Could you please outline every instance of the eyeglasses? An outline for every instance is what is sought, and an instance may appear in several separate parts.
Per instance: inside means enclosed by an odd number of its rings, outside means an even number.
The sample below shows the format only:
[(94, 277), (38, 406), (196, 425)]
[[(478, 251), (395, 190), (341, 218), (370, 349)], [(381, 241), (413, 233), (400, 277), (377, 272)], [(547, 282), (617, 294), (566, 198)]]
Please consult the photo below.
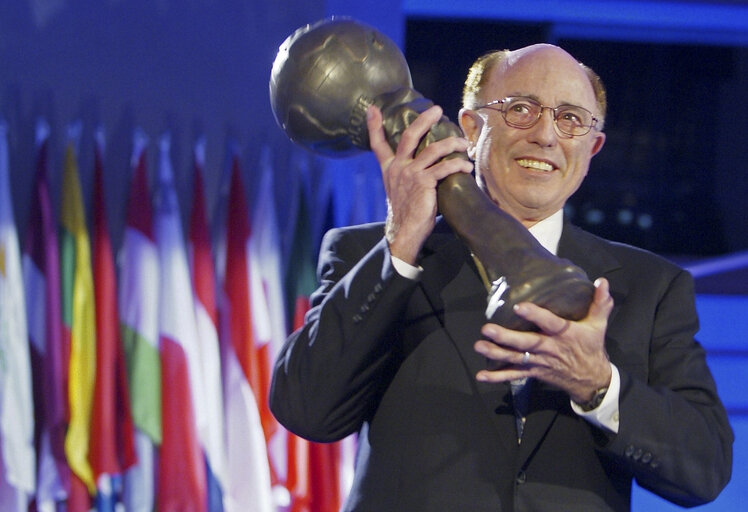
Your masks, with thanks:
[(544, 109), (552, 110), (554, 123), (557, 128), (562, 134), (573, 137), (586, 135), (597, 124), (598, 120), (590, 111), (582, 107), (574, 105), (560, 105), (556, 107), (544, 106), (532, 98), (518, 96), (520, 97), (508, 97), (501, 100), (494, 100), (475, 109), (488, 109), (500, 112), (507, 125), (521, 129), (527, 129), (535, 125), (539, 120)]

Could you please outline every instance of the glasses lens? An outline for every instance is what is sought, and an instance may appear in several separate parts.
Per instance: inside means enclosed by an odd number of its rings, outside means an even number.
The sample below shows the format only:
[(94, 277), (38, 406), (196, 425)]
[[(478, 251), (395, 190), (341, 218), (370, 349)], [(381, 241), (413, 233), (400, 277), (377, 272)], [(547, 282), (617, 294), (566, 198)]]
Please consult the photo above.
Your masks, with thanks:
[(539, 118), (541, 111), (541, 105), (530, 98), (518, 97), (516, 98), (506, 98), (504, 105), (503, 114), (506, 122), (511, 126), (518, 128), (527, 128), (533, 125)]
[(556, 114), (555, 120), (559, 130), (566, 134), (576, 136), (585, 134), (590, 130), (593, 121), (591, 112), (581, 107), (575, 106), (561, 106), (556, 108), (555, 114)]
[(533, 99), (526, 97), (508, 97), (503, 100), (492, 102), (480, 108), (490, 108), (494, 110), (500, 110), (492, 105), (502, 104), (500, 112), (508, 125), (517, 128), (524, 129), (532, 127), (540, 118), (544, 109), (553, 110), (555, 124), (561, 133), (571, 136), (579, 136), (587, 134), (595, 123), (592, 113), (585, 108), (573, 105), (562, 105), (555, 108), (543, 106)]

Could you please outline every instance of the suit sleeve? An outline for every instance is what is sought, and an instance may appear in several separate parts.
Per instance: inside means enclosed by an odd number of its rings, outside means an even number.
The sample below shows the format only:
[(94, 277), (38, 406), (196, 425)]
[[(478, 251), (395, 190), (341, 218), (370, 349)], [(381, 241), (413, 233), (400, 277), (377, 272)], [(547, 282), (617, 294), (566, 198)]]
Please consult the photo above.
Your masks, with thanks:
[(363, 236), (351, 236), (347, 230), (331, 230), (323, 241), (318, 268), (320, 286), (311, 297), (312, 306), (305, 319), (305, 325), (288, 338), (276, 360), (270, 394), (271, 410), (279, 421), (293, 433), (313, 441), (328, 442), (341, 439), (358, 430), (363, 422), (372, 415), (386, 386), (398, 365), (396, 329), (408, 298), (417, 285), (394, 272), (388, 247), (381, 231), (365, 232)]
[[(706, 362), (705, 351), (694, 339), (698, 324), (694, 301), (693, 282), (691, 275), (681, 270), (668, 279), (663, 279), (662, 292), (645, 308), (655, 312), (652, 324), (648, 363), (643, 376), (621, 371), (620, 412), (620, 429), (608, 448), (621, 463), (626, 464), (640, 485), (679, 505), (692, 506), (713, 501), (731, 477), (733, 434), (724, 408), (717, 394), (716, 386)], [(634, 295), (628, 299), (646, 302), (643, 296)]]

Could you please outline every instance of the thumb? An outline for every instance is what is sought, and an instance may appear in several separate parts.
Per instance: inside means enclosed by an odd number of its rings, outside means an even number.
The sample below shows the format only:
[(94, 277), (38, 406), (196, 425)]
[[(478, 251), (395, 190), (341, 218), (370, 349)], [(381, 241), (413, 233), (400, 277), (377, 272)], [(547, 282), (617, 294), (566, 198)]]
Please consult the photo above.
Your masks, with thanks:
[(595, 289), (591, 306), (590, 307), (588, 317), (601, 319), (606, 321), (612, 310), (614, 302), (609, 290), (609, 283), (607, 279), (603, 278), (599, 278), (595, 280), (594, 285)]

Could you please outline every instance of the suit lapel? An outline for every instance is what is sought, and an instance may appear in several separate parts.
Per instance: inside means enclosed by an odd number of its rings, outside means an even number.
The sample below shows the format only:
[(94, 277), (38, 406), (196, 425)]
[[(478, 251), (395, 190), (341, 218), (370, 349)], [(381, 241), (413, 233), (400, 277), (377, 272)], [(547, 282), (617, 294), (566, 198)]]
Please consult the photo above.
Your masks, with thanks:
[(562, 235), (559, 242), (558, 255), (563, 258), (567, 258), (587, 272), (589, 278), (593, 280), (621, 267), (620, 263), (605, 247), (604, 243), (596, 237), (568, 223), (564, 223)]
[[(570, 260), (585, 271), (590, 279), (594, 280), (600, 277), (608, 277), (614, 271), (620, 268), (621, 264), (607, 249), (604, 242), (600, 239), (568, 223), (565, 223), (558, 251), (559, 256)], [(611, 285), (610, 292), (614, 300), (614, 307), (609, 318), (609, 324), (618, 312), (620, 304), (624, 303), (628, 290), (623, 283), (609, 280)]]
[(473, 388), (498, 431), (499, 437), (509, 450), (516, 449), (515, 427), (509, 385), (480, 383), (475, 378), (475, 374), (486, 367), (486, 359), (473, 350), (473, 345), (480, 337), (480, 328), (486, 323), (485, 312), (487, 301), (487, 292), (465, 245), (456, 237), (443, 220), (440, 220), (424, 248), (421, 264), (424, 270), (421, 282), (421, 288), (439, 317), (444, 330), (459, 353)]

